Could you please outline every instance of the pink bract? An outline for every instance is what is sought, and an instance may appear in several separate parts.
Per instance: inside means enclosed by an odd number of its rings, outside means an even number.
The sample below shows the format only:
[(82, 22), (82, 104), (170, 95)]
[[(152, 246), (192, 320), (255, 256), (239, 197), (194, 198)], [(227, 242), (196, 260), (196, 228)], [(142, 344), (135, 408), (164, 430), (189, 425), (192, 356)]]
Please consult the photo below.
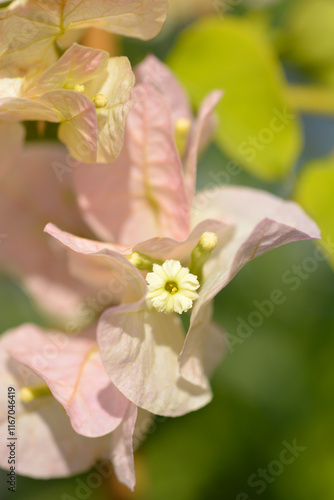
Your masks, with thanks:
[[(147, 81), (137, 85), (133, 105), (127, 121), (124, 149), (118, 159), (113, 165), (97, 165), (92, 169), (81, 165), (75, 172), (75, 182), (78, 199), (88, 225), (109, 244), (76, 237), (49, 224), (45, 230), (70, 249), (71, 261), (80, 260), (79, 274), (85, 276), (85, 266), (93, 279), (93, 267), (100, 261), (100, 269), (105, 266), (106, 273), (110, 271), (110, 266), (122, 268), (125, 288), (119, 304), (105, 310), (98, 322), (97, 337), (102, 359), (112, 382), (127, 398), (138, 406), (157, 414), (176, 416), (199, 408), (209, 402), (212, 397), (208, 377), (221, 357), (226, 345), (221, 331), (212, 321), (212, 299), (235, 275), (246, 263), (267, 251), (289, 242), (320, 237), (319, 229), (304, 213), (297, 204), (280, 199), (270, 194), (249, 188), (222, 186), (194, 195), (197, 151), (208, 119), (220, 95), (215, 92), (204, 102), (197, 121), (192, 127), (186, 153), (182, 163), (173, 139), (175, 118), (169, 104), (176, 101), (181, 113), (187, 113), (186, 97), (182, 104), (181, 90), (176, 83), (164, 86), (163, 94)], [(192, 251), (204, 231), (216, 232), (219, 243), (205, 266), (198, 300), (194, 303), (188, 332), (185, 339), (180, 317), (175, 314), (165, 315), (149, 308), (145, 300), (147, 288), (143, 273), (130, 264), (126, 257), (136, 252), (157, 261), (170, 259), (179, 260), (184, 267), (189, 265)], [(146, 73), (153, 64), (157, 74), (156, 61), (151, 58), (146, 62)], [(171, 76), (164, 67), (160, 73), (170, 80)]]
[[(132, 439), (137, 412), (136, 407), (121, 394), (112, 384), (102, 364), (94, 337), (89, 331), (79, 337), (71, 338), (60, 332), (46, 332), (33, 325), (27, 324), (6, 333), (1, 337), (0, 376), (6, 387), (15, 387), (16, 410), (19, 421), (17, 428), (20, 451), (20, 458), (17, 465), (17, 472), (34, 477), (41, 478), (59, 477), (81, 472), (92, 466), (98, 458), (111, 458), (118, 479), (132, 489), (135, 483), (133, 460)], [(20, 390), (24, 387), (40, 386), (41, 382), (50, 388), (51, 393), (26, 402), (20, 398)], [(7, 406), (5, 398), (1, 405), (2, 410), (0, 428), (3, 437), (7, 431)], [(0, 466), (7, 468), (7, 454), (2, 452)], [(2, 446), (7, 446), (4, 438)]]

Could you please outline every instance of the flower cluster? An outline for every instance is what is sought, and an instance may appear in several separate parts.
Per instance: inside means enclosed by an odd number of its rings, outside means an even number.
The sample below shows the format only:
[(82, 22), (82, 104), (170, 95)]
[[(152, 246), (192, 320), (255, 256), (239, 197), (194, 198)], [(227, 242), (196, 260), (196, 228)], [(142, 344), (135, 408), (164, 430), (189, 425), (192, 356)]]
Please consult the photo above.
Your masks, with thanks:
[[(126, 57), (110, 58), (107, 52), (77, 44), (82, 29), (94, 26), (119, 34), (148, 39), (158, 33), (166, 16), (167, 1), (148, 1), (16, 0), (1, 10), (0, 143), (3, 154), (0, 166), (0, 229), (10, 236), (1, 242), (0, 266), (19, 280), (56, 327), (45, 330), (28, 323), (5, 333), (1, 338), (0, 373), (3, 383), (16, 387), (19, 398), (16, 408), (20, 415), (20, 458), (17, 472), (34, 477), (62, 477), (88, 469), (99, 458), (110, 458), (119, 481), (134, 488), (133, 437), (138, 431), (137, 412), (176, 417), (205, 406), (212, 398), (209, 377), (224, 353), (226, 342), (223, 330), (212, 320), (213, 299), (247, 262), (273, 248), (297, 240), (319, 238), (318, 228), (295, 203), (284, 201), (268, 193), (243, 187), (223, 186), (195, 194), (197, 156), (214, 132), (214, 109), (223, 93), (214, 90), (203, 102), (195, 119), (183, 90), (169, 69), (153, 56), (148, 56), (133, 72)], [(58, 139), (68, 147), (53, 142), (25, 143), (22, 121), (59, 122)], [(4, 401), (1, 405), (1, 428), (4, 433), (7, 423)], [(181, 314), (189, 314), (190, 327), (185, 333)], [(54, 169), (60, 167), (67, 173), (58, 183)], [(7, 468), (5, 453), (0, 453), (0, 466)]]

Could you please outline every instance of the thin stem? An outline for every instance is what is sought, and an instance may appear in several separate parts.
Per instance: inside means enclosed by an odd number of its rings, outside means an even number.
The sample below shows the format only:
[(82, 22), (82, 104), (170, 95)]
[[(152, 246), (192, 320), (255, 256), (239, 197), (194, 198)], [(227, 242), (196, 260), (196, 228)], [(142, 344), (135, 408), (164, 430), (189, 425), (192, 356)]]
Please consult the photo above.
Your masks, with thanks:
[(334, 116), (334, 89), (312, 86), (292, 85), (287, 88), (287, 99), (290, 106), (299, 111), (311, 114), (329, 115)]
[(111, 57), (115, 57), (121, 54), (120, 44), (120, 40), (118, 36), (97, 28), (89, 28), (85, 33), (81, 42), (84, 45), (90, 47), (107, 51)]

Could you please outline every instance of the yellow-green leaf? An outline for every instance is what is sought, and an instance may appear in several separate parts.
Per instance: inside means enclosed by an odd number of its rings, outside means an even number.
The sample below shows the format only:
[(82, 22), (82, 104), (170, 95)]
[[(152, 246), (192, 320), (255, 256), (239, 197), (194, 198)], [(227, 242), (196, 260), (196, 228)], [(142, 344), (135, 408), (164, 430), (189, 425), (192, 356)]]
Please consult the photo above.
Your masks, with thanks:
[(300, 0), (292, 3), (292, 7), (287, 11), (286, 20), (283, 27), (282, 35), (280, 41), (284, 55), (307, 69), (324, 72), (324, 68), (334, 68), (334, 4), (333, 0)]
[(248, 20), (224, 16), (224, 19), (208, 18), (196, 23), (182, 34), (169, 59), (169, 63), (188, 90), (196, 107), (204, 96), (215, 87), (224, 89), (225, 95), (218, 107), (220, 122), (217, 135), (217, 139), (224, 152), (239, 160), (242, 165), (253, 174), (265, 180), (274, 181), (285, 177), (292, 167), (299, 153), (301, 144), (301, 133), (298, 119), (288, 108), (285, 98), (285, 80), (278, 61), (265, 40)]
[(322, 235), (322, 239), (320, 243), (325, 250), (333, 267), (334, 267), (334, 156), (329, 157), (312, 161), (305, 166), (298, 177), (294, 197), (317, 223), (321, 229)]

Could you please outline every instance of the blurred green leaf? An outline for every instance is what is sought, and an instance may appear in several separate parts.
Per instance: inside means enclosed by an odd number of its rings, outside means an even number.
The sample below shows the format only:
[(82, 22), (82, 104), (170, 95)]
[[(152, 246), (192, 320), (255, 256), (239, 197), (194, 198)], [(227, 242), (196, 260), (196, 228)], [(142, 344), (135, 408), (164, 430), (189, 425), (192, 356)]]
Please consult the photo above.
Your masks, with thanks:
[(227, 154), (238, 160), (250, 172), (264, 180), (273, 181), (286, 177), (299, 154), (301, 143), (301, 134), (298, 118), (289, 111), (285, 98), (285, 81), (278, 61), (265, 40), (249, 21), (239, 18), (225, 17), (224, 19), (210, 18), (197, 22), (190, 28), (184, 31), (167, 61), (187, 88), (196, 107), (207, 92), (218, 87), (224, 89), (225, 95), (218, 107), (220, 122), (217, 137), (219, 144)]
[(334, 267), (334, 250), (333, 246), (334, 240), (334, 226), (333, 222), (334, 218), (334, 155), (330, 157), (316, 160), (308, 163), (298, 176), (294, 197), (318, 224), (322, 232), (322, 240), (320, 244), (325, 248), (326, 253), (328, 253), (330, 262)]
[(2, 333), (9, 329), (20, 325), (26, 322), (32, 322), (43, 326), (47, 324), (46, 320), (36, 309), (32, 301), (28, 295), (26, 295), (19, 285), (8, 277), (0, 276), (0, 302), (1, 306), (0, 325), (0, 333)]
[(309, 70), (315, 70), (324, 73), (330, 68), (334, 69), (334, 45), (333, 41), (334, 25), (334, 4), (333, 0), (300, 0), (296, 2), (292, 2), (292, 8), (287, 11), (286, 19), (283, 25), (284, 30), (281, 37), (282, 49), (285, 56)]

